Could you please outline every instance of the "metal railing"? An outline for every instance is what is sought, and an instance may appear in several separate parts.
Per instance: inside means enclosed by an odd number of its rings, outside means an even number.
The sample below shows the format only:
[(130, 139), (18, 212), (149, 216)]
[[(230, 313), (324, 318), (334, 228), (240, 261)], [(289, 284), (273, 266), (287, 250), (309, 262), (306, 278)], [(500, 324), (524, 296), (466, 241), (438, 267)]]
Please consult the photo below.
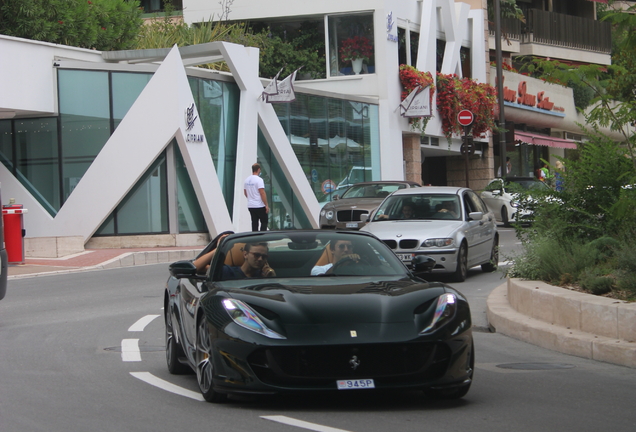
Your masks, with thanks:
[[(504, 18), (501, 22), (502, 34), (511, 39), (520, 39), (522, 43), (538, 43), (576, 49), (586, 50), (609, 54), (611, 50), (611, 27), (609, 22), (603, 22), (591, 19), (534, 9), (528, 9), (526, 15), (526, 24), (514, 19)], [(491, 22), (489, 30), (490, 34), (494, 36), (494, 26)]]
[(574, 16), (533, 9), (529, 9), (526, 18), (526, 28), (522, 33), (526, 36), (532, 33), (532, 40), (527, 41), (578, 49), (607, 53), (611, 53), (611, 30), (610, 23)]

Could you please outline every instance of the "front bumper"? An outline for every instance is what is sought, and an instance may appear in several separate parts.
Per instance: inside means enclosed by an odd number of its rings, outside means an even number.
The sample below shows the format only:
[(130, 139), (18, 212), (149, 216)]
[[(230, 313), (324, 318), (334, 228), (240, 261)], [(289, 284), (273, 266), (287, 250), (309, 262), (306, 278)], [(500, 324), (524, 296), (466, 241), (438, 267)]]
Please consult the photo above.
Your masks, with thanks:
[[(400, 389), (424, 389), (460, 385), (470, 379), (469, 356), (472, 343), (472, 333), (468, 330), (444, 341), (419, 338), (413, 341), (389, 343), (346, 344), (324, 345), (257, 345), (232, 338), (216, 339), (212, 355), (215, 373), (214, 382), (215, 391), (223, 393), (268, 394), (302, 391), (337, 391), (337, 380), (373, 379), (377, 390)], [(360, 365), (353, 370), (351, 361), (355, 355)]]
[(435, 259), (436, 263), (432, 271), (434, 273), (450, 273), (455, 271), (457, 266), (457, 249), (435, 249), (411, 251), (400, 250), (394, 250), (394, 252), (404, 263), (410, 270), (412, 267), (411, 262), (413, 258), (418, 255), (428, 256)]

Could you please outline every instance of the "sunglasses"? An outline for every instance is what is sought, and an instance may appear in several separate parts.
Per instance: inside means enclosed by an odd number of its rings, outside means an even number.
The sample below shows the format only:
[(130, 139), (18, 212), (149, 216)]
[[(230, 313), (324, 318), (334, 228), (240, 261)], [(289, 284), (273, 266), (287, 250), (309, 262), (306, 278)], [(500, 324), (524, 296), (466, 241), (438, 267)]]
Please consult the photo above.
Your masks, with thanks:
[(338, 245), (338, 247), (340, 250), (349, 249), (353, 250), (353, 245), (351, 244), (342, 244), (342, 243)]
[(254, 256), (257, 260), (262, 258), (263, 260), (267, 260), (269, 255), (260, 253), (252, 252), (248, 252), (250, 253), (254, 255)]

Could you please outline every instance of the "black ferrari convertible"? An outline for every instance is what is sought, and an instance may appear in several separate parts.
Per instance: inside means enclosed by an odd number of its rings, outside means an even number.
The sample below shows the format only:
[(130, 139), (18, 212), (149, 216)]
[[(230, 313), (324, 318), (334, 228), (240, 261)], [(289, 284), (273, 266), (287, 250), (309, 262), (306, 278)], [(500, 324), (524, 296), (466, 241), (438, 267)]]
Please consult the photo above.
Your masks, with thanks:
[(383, 242), (367, 232), (303, 230), (232, 234), (215, 238), (194, 261), (181, 261), (171, 264), (165, 294), (165, 328), (167, 364), (170, 372), (176, 374), (194, 371), (203, 397), (210, 402), (222, 402), (230, 393), (259, 394), (312, 391), (377, 391), (387, 389), (422, 390), (434, 398), (461, 398), (468, 392), (473, 378), (474, 352), (469, 305), (461, 293), (442, 283), (430, 283), (419, 277), (432, 268), (435, 260), (424, 256), (415, 257), (410, 271)]

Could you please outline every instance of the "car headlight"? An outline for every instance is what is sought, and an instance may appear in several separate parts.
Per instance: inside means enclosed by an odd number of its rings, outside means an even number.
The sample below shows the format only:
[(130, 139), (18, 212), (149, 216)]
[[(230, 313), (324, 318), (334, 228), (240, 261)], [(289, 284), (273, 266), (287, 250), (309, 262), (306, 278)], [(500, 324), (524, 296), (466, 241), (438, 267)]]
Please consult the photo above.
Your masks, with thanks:
[(453, 246), (455, 241), (451, 238), (433, 238), (431, 239), (426, 239), (422, 244), (422, 246), (427, 247), (444, 247)]
[(320, 213), (320, 216), (323, 217), (325, 216), (326, 212), (323, 208)]
[(455, 316), (457, 309), (457, 299), (455, 295), (450, 293), (445, 293), (439, 297), (437, 303), (434, 315), (430, 325), (420, 332), (420, 334), (425, 334), (433, 332), (441, 327), (451, 320)]
[(328, 210), (330, 211), (326, 211), (325, 214), (326, 219), (330, 220), (333, 219), (334, 214), (333, 210)]
[(250, 307), (241, 301), (233, 299), (224, 299), (222, 303), (225, 309), (235, 323), (242, 327), (270, 338), (275, 339), (287, 339), (285, 337), (268, 328)]
[(510, 206), (514, 208), (520, 207), (519, 206), (520, 204), (518, 200), (513, 200), (510, 202)]

